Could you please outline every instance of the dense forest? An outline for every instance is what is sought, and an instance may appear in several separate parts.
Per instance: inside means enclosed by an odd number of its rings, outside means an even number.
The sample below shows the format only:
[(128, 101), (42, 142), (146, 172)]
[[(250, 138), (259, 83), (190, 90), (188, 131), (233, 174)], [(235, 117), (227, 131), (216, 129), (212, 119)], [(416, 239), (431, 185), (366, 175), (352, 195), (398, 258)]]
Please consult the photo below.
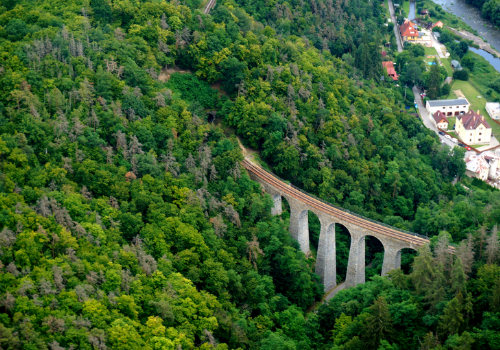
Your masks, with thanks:
[[(204, 15), (201, 1), (74, 0), (66, 2), (6, 0), (0, 6), (0, 349), (263, 349), (500, 349), (500, 279), (498, 231), (500, 192), (464, 178), (463, 149), (448, 149), (414, 117), (400, 110), (401, 103), (414, 100), (411, 91), (393, 84), (382, 69), (380, 52), (388, 34), (381, 3), (365, 1), (228, 1)], [(271, 216), (272, 201), (239, 165), (243, 157), (240, 142), (274, 173), (321, 198), (377, 220), (433, 237), (430, 246), (422, 247), (413, 264), (386, 277), (374, 276), (366, 284), (340, 292), (336, 297), (320, 305), (324, 290), (314, 270), (314, 254), (305, 256), (288, 233), (289, 215)], [(410, 48), (402, 53), (388, 52), (404, 71), (403, 82), (427, 81), (428, 74), (420, 72), (419, 48)], [(348, 233), (339, 238), (339, 267), (347, 265)], [(317, 222), (311, 219), (311, 241), (317, 240)], [(456, 243), (456, 255), (446, 253), (450, 241)], [(369, 244), (369, 251), (380, 258), (382, 252)]]

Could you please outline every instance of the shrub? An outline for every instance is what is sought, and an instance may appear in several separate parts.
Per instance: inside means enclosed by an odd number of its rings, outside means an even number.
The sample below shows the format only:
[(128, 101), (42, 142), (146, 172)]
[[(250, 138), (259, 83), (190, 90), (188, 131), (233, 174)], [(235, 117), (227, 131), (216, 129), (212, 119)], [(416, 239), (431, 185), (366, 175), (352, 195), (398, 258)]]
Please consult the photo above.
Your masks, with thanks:
[(183, 99), (190, 101), (197, 101), (205, 108), (215, 108), (218, 96), (216, 90), (211, 88), (209, 84), (205, 81), (199, 80), (196, 76), (189, 74), (173, 73), (168, 81), (167, 86), (177, 91), (180, 91)]
[(449, 84), (445, 83), (445, 85), (444, 83), (440, 90), (440, 96), (447, 96), (450, 92), (451, 88)]
[(467, 69), (463, 69), (461, 70), (455, 70), (453, 74), (453, 79), (461, 80), (466, 81), (469, 79), (469, 72)]

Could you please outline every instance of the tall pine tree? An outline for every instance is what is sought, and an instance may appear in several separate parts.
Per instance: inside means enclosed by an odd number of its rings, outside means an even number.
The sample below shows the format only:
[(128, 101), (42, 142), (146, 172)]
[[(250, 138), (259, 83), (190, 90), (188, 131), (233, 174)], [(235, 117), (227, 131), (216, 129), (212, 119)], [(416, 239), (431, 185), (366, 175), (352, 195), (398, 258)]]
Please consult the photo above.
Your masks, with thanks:
[(389, 310), (388, 305), (384, 297), (380, 296), (374, 301), (373, 305), (369, 307), (370, 314), (366, 320), (366, 329), (365, 335), (367, 344), (370, 345), (370, 348), (377, 348), (381, 340), (390, 339), (394, 332), (393, 328), (392, 321)]
[(441, 82), (441, 78), (440, 71), (437, 60), (435, 59), (433, 63), (434, 63), (431, 67), (427, 84), (427, 96), (431, 99), (436, 99), (439, 95), (439, 91)]
[(413, 266), (413, 271), (411, 274), (411, 278), (416, 290), (419, 295), (423, 295), (428, 290), (432, 283), (435, 271), (433, 257), (428, 244), (426, 244), (419, 249), (419, 255), (415, 258)]

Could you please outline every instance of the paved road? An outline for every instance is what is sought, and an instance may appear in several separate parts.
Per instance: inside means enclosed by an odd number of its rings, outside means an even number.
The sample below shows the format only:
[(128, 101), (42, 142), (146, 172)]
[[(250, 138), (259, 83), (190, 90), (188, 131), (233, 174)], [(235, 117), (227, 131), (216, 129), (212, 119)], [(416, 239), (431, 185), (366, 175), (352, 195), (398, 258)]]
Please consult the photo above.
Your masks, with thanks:
[(446, 144), (451, 148), (458, 146), (450, 140), (438, 134), (438, 130), (436, 126), (432, 120), (432, 116), (428, 114), (426, 109), (420, 96), (421, 91), (418, 88), (414, 87), (412, 88), (418, 106), (419, 114), (422, 120), (424, 125), (431, 130), (437, 133), (441, 140), (442, 144)]
[(398, 52), (402, 52), (403, 51), (403, 47), (401, 41), (399, 31), (399, 27), (396, 20), (393, 4), (392, 0), (388, 0), (388, 5), (391, 18), (391, 19), (394, 24), (394, 32), (396, 39), (398, 48)]
[(338, 293), (339, 291), (344, 289), (345, 287), (345, 285), (343, 281), (342, 283), (338, 284), (334, 289), (330, 291), (328, 295), (324, 298), (323, 302), (326, 303)]
[(436, 50), (440, 59), (442, 59), (446, 58), (446, 54), (445, 56), (443, 49), (444, 51), (446, 49), (444, 45), (439, 42), (434, 36), (432, 32), (433, 31), (428, 31), (430, 38), (431, 36), (432, 45)]

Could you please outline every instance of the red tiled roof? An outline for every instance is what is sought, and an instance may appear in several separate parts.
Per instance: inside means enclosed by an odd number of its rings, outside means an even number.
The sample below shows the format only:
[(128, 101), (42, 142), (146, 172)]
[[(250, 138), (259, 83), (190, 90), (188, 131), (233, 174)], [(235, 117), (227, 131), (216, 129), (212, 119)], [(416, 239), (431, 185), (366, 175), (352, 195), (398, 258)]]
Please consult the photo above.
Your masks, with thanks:
[(395, 81), (399, 80), (398, 79), (397, 74), (394, 67), (394, 63), (391, 61), (385, 61), (381, 63), (386, 69), (387, 70), (387, 74)]
[(402, 36), (405, 37), (418, 37), (418, 32), (415, 28), (413, 23), (411, 21), (407, 20), (405, 20), (405, 21), (400, 27), (400, 31)]
[(483, 116), (471, 110), (465, 114), (461, 115), (457, 117), (462, 123), (465, 129), (468, 130), (474, 130), (481, 125), (484, 125), (486, 129), (491, 129), (491, 127), (485, 120)]
[(387, 51), (382, 51), (382, 57), (386, 57), (387, 55)]
[(447, 123), (449, 123), (445, 115), (445, 114), (438, 110), (438, 111), (433, 114), (433, 116), (437, 124), (441, 123), (443, 120)]
[(433, 26), (434, 27), (443, 27), (443, 23), (440, 21), (436, 22)]

